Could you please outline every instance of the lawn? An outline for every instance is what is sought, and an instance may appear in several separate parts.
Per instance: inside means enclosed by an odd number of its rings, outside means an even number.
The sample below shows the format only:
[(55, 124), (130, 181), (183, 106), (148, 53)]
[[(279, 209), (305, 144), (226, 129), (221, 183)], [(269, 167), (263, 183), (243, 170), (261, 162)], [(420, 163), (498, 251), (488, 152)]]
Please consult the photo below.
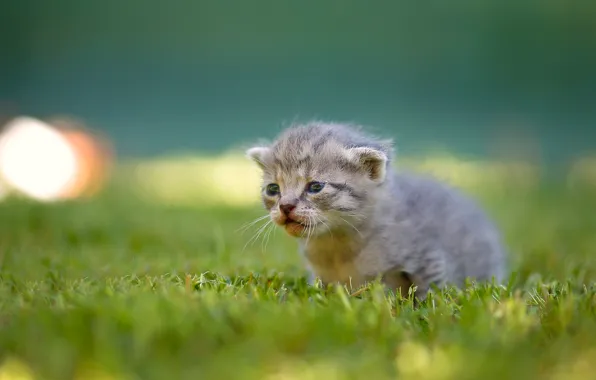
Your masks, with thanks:
[[(241, 231), (243, 225), (264, 214), (255, 199), (255, 177), (230, 160), (220, 159), (215, 170), (212, 161), (173, 160), (122, 166), (109, 189), (94, 199), (47, 204), (11, 199), (0, 204), (0, 379), (352, 379), (593, 379), (596, 364), (596, 189), (586, 181), (565, 179), (540, 181), (532, 171), (483, 163), (473, 167), (444, 160), (433, 165), (478, 198), (501, 227), (510, 251), (511, 280), (503, 286), (473, 285), (462, 290), (446, 288), (415, 308), (411, 300), (386, 296), (377, 284), (355, 296), (340, 288), (323, 289), (306, 285), (306, 274), (296, 250), (296, 241), (275, 230), (252, 243), (246, 244), (258, 228)], [(240, 185), (226, 182), (230, 176)]]

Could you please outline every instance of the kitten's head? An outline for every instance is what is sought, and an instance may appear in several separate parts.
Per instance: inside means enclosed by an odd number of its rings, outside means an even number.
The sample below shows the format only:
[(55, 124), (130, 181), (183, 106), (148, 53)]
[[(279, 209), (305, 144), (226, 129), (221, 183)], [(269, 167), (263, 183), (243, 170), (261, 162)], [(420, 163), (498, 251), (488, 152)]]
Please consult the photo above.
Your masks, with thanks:
[(288, 234), (298, 237), (305, 236), (314, 236), (336, 230), (353, 228), (354, 224), (366, 216), (366, 210), (373, 200), (375, 192), (384, 185), (392, 151), (390, 141), (378, 141), (365, 136), (356, 129), (344, 125), (313, 122), (305, 125), (294, 126), (284, 131), (272, 145), (255, 147), (248, 150), (247, 155), (259, 165), (263, 172), (262, 193), (262, 200), (273, 221), (284, 228)]

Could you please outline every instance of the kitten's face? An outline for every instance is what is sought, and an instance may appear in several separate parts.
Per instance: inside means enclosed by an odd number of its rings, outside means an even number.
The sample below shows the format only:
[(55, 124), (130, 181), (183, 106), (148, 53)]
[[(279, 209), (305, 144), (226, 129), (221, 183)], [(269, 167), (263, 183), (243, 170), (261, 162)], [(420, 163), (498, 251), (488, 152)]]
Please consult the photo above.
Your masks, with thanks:
[(263, 204), (268, 211), (272, 220), (290, 235), (296, 237), (312, 237), (338, 230), (344, 230), (356, 233), (354, 225), (365, 216), (365, 209), (372, 193), (384, 181), (387, 158), (383, 152), (367, 147), (346, 148), (340, 144), (330, 141), (317, 145), (304, 138), (298, 145), (284, 140), (276, 142), (272, 147), (259, 147), (250, 149), (247, 154), (258, 163), (263, 171), (262, 194)]

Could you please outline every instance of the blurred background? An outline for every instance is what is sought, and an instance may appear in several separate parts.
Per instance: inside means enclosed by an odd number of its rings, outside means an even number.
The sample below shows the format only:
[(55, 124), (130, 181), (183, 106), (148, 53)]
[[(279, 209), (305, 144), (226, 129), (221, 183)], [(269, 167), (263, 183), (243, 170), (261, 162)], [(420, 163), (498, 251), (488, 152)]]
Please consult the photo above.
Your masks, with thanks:
[[(231, 177), (248, 176), (242, 160), (211, 159), (261, 137), (270, 138), (291, 122), (318, 119), (348, 121), (370, 126), (373, 131), (396, 138), (401, 157), (414, 158), (442, 155), (470, 162), (484, 160), (540, 165), (540, 174), (567, 175), (569, 170), (595, 176), (589, 166), (596, 139), (596, 6), (592, 2), (543, 0), (484, 2), (460, 0), (419, 5), (405, 1), (311, 1), (289, 2), (267, 1), (207, 1), (108, 0), (100, 2), (23, 0), (3, 2), (0, 20), (0, 122), (7, 131), (15, 117), (28, 117), (65, 129), (79, 133), (63, 150), (71, 153), (50, 153), (50, 136), (29, 141), (39, 132), (13, 132), (30, 135), (10, 144), (14, 153), (4, 153), (4, 189), (17, 187), (40, 198), (78, 196), (86, 187), (99, 188), (115, 156), (119, 163), (137, 162), (142, 179), (164, 184), (176, 171), (194, 173), (185, 182), (198, 181), (197, 188), (218, 182), (226, 196), (238, 200), (243, 194), (229, 193)], [(72, 165), (71, 169), (56, 169), (64, 178), (54, 180), (54, 190), (30, 190), (57, 165)], [(59, 185), (84, 172), (84, 185)], [(41, 159), (44, 154), (56, 161)]]

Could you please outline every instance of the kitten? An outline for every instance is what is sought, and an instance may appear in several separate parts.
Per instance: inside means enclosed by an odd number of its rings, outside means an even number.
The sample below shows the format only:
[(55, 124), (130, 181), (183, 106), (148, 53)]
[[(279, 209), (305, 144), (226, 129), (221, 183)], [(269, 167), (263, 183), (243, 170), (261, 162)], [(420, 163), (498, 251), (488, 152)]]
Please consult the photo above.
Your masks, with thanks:
[(300, 248), (312, 273), (325, 284), (338, 282), (356, 288), (379, 277), (387, 287), (406, 294), (411, 284), (416, 286), (416, 296), (423, 300), (433, 284), (440, 287), (448, 284), (462, 286), (466, 278), (482, 281), (502, 281), (505, 269), (505, 255), (498, 231), (473, 202), (455, 190), (430, 178), (391, 170), (392, 142), (368, 137), (358, 128), (340, 124), (312, 122), (304, 125), (295, 125), (284, 131), (272, 145), (255, 147), (248, 150), (247, 155), (261, 167), (263, 176), (262, 200), (272, 220), (289, 234), (299, 239)]

